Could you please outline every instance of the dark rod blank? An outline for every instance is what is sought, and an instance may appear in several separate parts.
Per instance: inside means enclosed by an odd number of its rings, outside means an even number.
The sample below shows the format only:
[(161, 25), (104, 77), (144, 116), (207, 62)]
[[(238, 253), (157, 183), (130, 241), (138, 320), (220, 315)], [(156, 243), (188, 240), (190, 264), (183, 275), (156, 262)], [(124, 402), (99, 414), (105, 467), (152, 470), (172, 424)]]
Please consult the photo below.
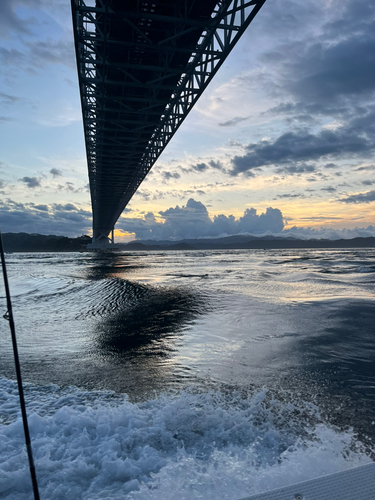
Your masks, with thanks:
[(9, 322), (11, 333), (15, 364), (20, 402), (24, 431), (27, 453), (29, 462), (29, 466), (35, 500), (40, 500), (38, 487), (34, 463), (32, 451), (25, 403), (22, 382), (20, 364), (19, 360), (15, 329), (8, 281), (1, 232), (0, 230), (0, 248), (2, 268), (7, 304), (7, 312), (4, 316)]

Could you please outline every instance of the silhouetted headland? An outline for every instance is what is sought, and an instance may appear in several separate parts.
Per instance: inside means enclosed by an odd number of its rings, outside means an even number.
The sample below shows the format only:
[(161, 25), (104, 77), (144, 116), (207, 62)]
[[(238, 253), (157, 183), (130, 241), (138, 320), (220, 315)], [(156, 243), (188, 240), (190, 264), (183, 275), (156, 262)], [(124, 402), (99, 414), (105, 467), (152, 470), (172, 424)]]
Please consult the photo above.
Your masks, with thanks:
[[(321, 239), (312, 239), (304, 240), (291, 237), (264, 236), (260, 237), (240, 235), (211, 239), (187, 239), (179, 241), (161, 240), (138, 240), (125, 244), (117, 244), (117, 250), (139, 251), (160, 250), (199, 250), (252, 249), (323, 249), (375, 247), (375, 237), (359, 237), (351, 239), (339, 239), (335, 240)], [(85, 235), (75, 238), (62, 236), (21, 233), (6, 233), (2, 235), (6, 252), (74, 252), (87, 250), (87, 244), (91, 242), (91, 237)]]

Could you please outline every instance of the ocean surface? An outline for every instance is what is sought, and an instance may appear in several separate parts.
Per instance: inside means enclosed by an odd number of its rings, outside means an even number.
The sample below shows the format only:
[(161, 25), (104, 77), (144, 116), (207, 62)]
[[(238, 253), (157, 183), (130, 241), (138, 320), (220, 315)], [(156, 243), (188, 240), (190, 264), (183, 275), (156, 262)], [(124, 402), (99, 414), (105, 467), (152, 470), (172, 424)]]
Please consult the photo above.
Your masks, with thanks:
[[(6, 254), (35, 463), (42, 499), (181, 500), (237, 500), (246, 496), (370, 462), (375, 457), (375, 249), (346, 250), (257, 250), (96, 253), (72, 253)], [(0, 320), (0, 498), (6, 500), (30, 500), (31, 486), (18, 399), (8, 321)], [(0, 316), (6, 312), (3, 284), (0, 285)]]

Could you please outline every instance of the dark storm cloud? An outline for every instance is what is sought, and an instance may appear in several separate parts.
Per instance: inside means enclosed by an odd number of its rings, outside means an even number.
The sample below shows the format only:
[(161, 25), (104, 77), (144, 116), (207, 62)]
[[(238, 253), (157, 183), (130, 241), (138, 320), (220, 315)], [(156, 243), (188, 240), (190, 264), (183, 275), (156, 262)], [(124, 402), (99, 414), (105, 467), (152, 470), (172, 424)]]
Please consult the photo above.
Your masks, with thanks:
[(280, 209), (267, 208), (266, 212), (259, 215), (254, 208), (248, 209), (244, 212), (243, 216), (237, 219), (232, 215), (227, 216), (223, 214), (216, 216), (212, 220), (209, 216), (206, 206), (190, 197), (185, 206), (172, 207), (165, 211), (159, 212), (165, 222), (159, 222), (152, 213), (146, 214), (143, 220), (132, 218), (120, 218), (118, 226), (127, 231), (136, 233), (137, 239), (184, 239), (204, 237), (215, 237), (226, 235), (246, 233), (259, 234), (270, 232), (279, 232), (283, 230), (284, 224)]
[(48, 207), (47, 205), (24, 204), (16, 202), (10, 199), (4, 200), (0, 199), (0, 217), (2, 224), (1, 228), (3, 232), (20, 232), (77, 236), (88, 231), (91, 226), (91, 212), (75, 207), (72, 210), (73, 205), (68, 204), (64, 205), (54, 204)]
[(20, 180), (25, 183), (28, 188), (33, 188), (40, 187), (41, 185), (41, 179), (36, 177), (28, 177), (26, 176), (20, 179)]
[(375, 201), (375, 190), (371, 191), (357, 194), (348, 196), (349, 197), (339, 199), (338, 201), (349, 204), (369, 203)]

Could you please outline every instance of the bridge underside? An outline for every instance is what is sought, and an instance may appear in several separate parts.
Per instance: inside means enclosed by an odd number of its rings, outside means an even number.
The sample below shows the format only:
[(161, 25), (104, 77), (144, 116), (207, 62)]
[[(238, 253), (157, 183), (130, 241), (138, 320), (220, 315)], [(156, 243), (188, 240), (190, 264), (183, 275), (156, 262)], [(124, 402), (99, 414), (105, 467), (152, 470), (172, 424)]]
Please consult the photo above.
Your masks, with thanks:
[(155, 162), (214, 75), (263, 4), (265, 0), (115, 0), (72, 0), (73, 23), (86, 146), (93, 215), (94, 244), (107, 243), (117, 220)]

